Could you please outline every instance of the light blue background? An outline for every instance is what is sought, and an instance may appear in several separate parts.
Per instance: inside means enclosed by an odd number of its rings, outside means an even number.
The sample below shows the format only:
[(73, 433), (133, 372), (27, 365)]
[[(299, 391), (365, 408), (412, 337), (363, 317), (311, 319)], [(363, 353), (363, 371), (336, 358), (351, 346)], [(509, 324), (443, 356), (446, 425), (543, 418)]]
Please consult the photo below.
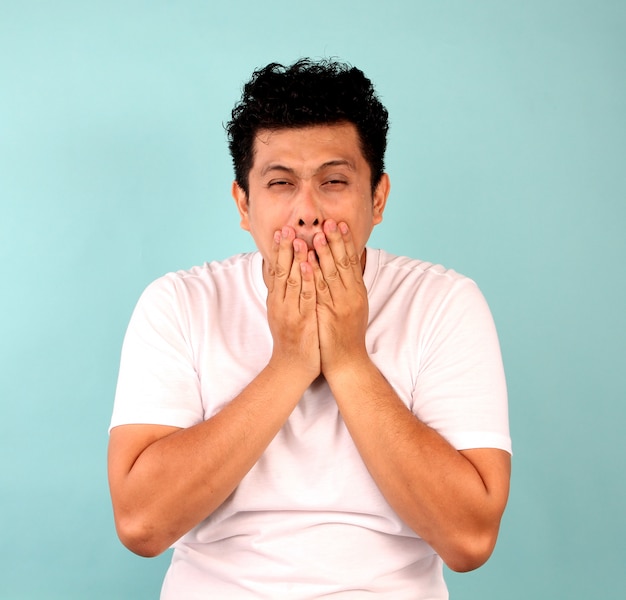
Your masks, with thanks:
[(442, 263), (476, 279), (490, 302), (499, 330), (507, 372), (515, 456), (511, 498), (494, 557), (476, 573), (448, 576), (452, 599), (619, 598), (625, 590), (626, 484), (624, 429), (626, 390), (626, 3), (622, 1), (340, 1), (139, 1), (41, 2), (0, 0), (0, 390), (2, 433), (0, 437), (0, 599), (148, 599), (157, 597), (167, 557), (145, 561), (127, 552), (115, 538), (106, 482), (105, 452), (120, 346), (129, 315), (144, 285), (163, 273), (252, 248), (229, 197), (232, 173), (222, 126), (252, 69), (272, 61), (290, 62), (302, 56), (337, 56), (360, 67), (373, 79), (392, 119), (387, 163), (393, 186), (384, 223), (375, 230), (372, 245)]

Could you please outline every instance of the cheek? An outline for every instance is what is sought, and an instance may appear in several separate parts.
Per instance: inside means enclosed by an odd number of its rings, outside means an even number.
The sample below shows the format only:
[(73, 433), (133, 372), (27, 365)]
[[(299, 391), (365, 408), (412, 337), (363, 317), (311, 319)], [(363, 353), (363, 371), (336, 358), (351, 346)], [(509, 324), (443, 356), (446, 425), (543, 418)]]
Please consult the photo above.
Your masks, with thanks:
[(273, 243), (273, 239), (275, 232), (280, 230), (288, 222), (280, 215), (277, 216), (273, 211), (271, 215), (267, 213), (260, 214), (258, 213), (251, 215), (249, 232), (254, 240), (257, 247), (264, 255), (268, 255), (271, 251)]
[(372, 213), (368, 210), (362, 214), (360, 218), (353, 225), (352, 229), (355, 246), (363, 248), (367, 243), (375, 224)]

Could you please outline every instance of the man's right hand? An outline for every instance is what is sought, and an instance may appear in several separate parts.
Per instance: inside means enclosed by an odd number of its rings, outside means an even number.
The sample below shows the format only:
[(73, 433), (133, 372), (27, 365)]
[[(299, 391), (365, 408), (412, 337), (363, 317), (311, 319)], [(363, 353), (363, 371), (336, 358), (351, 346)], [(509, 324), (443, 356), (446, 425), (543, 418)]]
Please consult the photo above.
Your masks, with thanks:
[(320, 373), (320, 350), (316, 312), (316, 293), (312, 266), (307, 261), (307, 244), (296, 237), (293, 228), (286, 227), (275, 236), (270, 264), (264, 264), (264, 275), (268, 288), (268, 321), (274, 344), (273, 353), (267, 366), (231, 402), (210, 418), (186, 429), (157, 425), (122, 425), (111, 430), (109, 449), (109, 479), (116, 524), (120, 538), (129, 549), (143, 556), (153, 556), (163, 551), (221, 505), (255, 464), (283, 425), (309, 385)]
[(302, 375), (310, 384), (321, 372), (320, 350), (316, 309), (316, 290), (312, 267), (307, 261), (308, 249), (305, 241), (297, 238), (293, 228), (286, 226), (274, 233), (271, 264), (265, 266), (265, 274), (268, 291), (267, 303), (268, 321), (274, 344), (273, 351), (269, 366), (278, 369), (286, 369), (295, 376)]
[(307, 262), (307, 245), (303, 240), (295, 238), (295, 230), (287, 227), (276, 234), (270, 264), (264, 264), (264, 275), (268, 288), (267, 307), (269, 325), (274, 345), (269, 363), (235, 398), (210, 418), (185, 429), (160, 425), (122, 425), (111, 430), (109, 449), (109, 479), (117, 530), (121, 540), (129, 549), (143, 556), (156, 556), (204, 519), (223, 503), (258, 460), (288, 418), (309, 385), (320, 373), (320, 351), (316, 313), (316, 294), (312, 267)]

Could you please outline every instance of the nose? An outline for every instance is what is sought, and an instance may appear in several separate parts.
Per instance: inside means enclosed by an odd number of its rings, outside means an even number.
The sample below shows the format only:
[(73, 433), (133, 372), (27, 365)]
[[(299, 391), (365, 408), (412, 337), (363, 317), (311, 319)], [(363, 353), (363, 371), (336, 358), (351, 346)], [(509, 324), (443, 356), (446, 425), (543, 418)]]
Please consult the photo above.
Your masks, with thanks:
[[(299, 222), (298, 220), (298, 225), (301, 227), (303, 227), (307, 225), (307, 223), (304, 219), (300, 218)], [(319, 220), (316, 216), (311, 224), (312, 226), (316, 226), (319, 225)]]
[(323, 217), (319, 203), (312, 189), (302, 189), (296, 205), (295, 216), (294, 220), (300, 230), (308, 230), (321, 227)]

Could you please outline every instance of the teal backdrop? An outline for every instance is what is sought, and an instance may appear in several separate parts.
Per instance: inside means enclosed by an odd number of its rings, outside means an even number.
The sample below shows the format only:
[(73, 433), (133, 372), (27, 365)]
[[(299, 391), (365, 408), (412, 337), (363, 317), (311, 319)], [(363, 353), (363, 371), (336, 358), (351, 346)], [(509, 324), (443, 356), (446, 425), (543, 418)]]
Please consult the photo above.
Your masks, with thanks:
[(148, 560), (131, 555), (116, 539), (106, 481), (106, 445), (121, 343), (131, 311), (143, 287), (161, 274), (252, 249), (251, 240), (241, 231), (230, 191), (232, 173), (223, 126), (251, 70), (272, 61), (289, 62), (303, 56), (338, 57), (362, 68), (374, 81), (392, 117), (387, 164), (393, 187), (384, 221), (376, 230), (370, 244), (443, 264), (478, 280), (497, 321), (507, 373), (514, 452), (512, 490), (497, 549), (488, 564), (474, 573), (447, 575), (453, 600), (498, 600), (619, 598), (626, 588), (626, 481), (624, 429), (626, 405), (626, 2), (605, 0), (347, 1), (157, 1), (0, 1), (0, 393), (2, 428), (0, 439), (0, 596), (3, 600), (156, 599), (169, 556)]

